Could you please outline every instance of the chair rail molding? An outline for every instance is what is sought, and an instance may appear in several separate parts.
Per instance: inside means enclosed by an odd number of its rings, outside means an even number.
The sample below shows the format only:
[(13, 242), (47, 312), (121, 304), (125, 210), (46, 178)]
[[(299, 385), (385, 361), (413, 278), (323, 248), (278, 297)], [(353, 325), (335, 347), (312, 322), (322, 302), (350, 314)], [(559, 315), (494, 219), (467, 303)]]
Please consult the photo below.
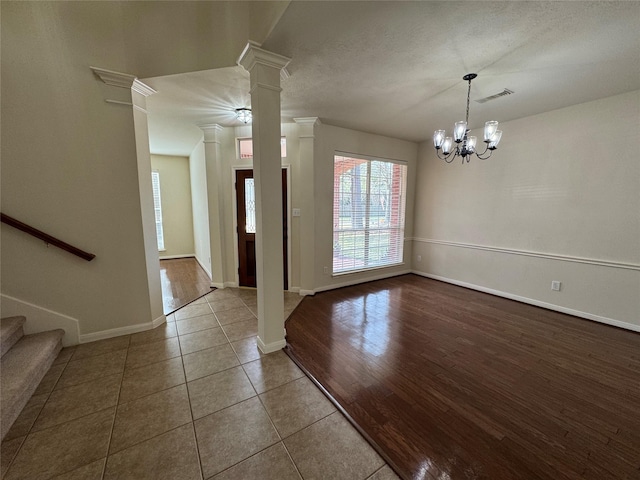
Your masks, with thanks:
[(594, 265), (607, 267), (640, 271), (640, 264), (624, 262), (618, 262), (593, 258), (581, 257), (524, 250), (490, 246), (450, 241), (413, 237), (408, 239), (415, 242), (449, 246), (461, 248), (481, 250), (516, 255), (534, 257), (562, 261)]

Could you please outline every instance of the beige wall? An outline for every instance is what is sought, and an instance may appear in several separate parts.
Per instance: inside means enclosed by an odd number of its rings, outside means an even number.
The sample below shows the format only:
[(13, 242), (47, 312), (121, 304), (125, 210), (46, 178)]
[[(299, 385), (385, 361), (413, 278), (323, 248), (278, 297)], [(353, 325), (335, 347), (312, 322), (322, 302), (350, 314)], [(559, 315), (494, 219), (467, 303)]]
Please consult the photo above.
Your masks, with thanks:
[(188, 157), (157, 155), (151, 155), (151, 165), (153, 170), (158, 171), (160, 178), (161, 201), (165, 250), (159, 253), (161, 258), (166, 257), (190, 255), (195, 255), (194, 244), (190, 170)]
[(207, 198), (206, 168), (205, 161), (204, 142), (199, 142), (192, 153), (189, 158), (190, 179), (192, 202), (194, 247), (196, 259), (211, 278), (210, 240), (209, 227), (209, 218)]
[[(636, 91), (501, 124), (504, 139), (492, 158), (484, 162), (475, 159), (469, 164), (446, 164), (435, 157), (431, 142), (421, 144), (418, 166), (413, 267), (417, 271), (509, 295), (516, 298), (562, 309), (598, 320), (640, 327), (640, 165), (634, 152), (640, 140), (640, 92)], [(561, 292), (550, 291), (551, 280), (562, 281)]]
[(121, 71), (127, 71), (127, 49), (116, 26), (121, 20), (120, 11), (107, 3), (92, 3), (91, 8), (68, 3), (2, 2), (2, 79), (1, 140), (2, 168), (1, 191), (2, 211), (96, 255), (93, 261), (87, 262), (4, 225), (1, 230), (2, 260), (2, 293), (22, 301), (78, 320), (80, 335), (144, 324), (155, 320), (146, 267), (133, 114), (131, 107), (106, 103), (106, 98), (132, 102), (130, 90), (105, 86), (91, 73), (90, 64)]

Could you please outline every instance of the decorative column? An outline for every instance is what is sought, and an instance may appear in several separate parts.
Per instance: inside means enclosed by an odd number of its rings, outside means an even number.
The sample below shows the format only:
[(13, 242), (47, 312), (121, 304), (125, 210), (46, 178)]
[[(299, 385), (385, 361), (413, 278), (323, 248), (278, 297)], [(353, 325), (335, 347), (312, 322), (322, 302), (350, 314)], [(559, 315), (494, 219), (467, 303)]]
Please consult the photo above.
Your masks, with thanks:
[(288, 58), (259, 48), (254, 44), (248, 43), (237, 62), (250, 73), (250, 87), (252, 115), (253, 162), (256, 202), (256, 266), (258, 298), (258, 347), (264, 353), (274, 352), (285, 347), (284, 312), (284, 301), (283, 242), (281, 161), (280, 140), (281, 136), (280, 81), (281, 73), (289, 62)]
[(301, 193), (300, 204), (301, 208), (300, 217), (300, 295), (311, 295), (315, 293), (315, 209), (314, 194), (315, 188), (314, 157), (315, 128), (321, 124), (319, 117), (305, 117), (303, 118), (294, 118), (299, 130), (299, 147), (300, 177), (305, 183)]
[(209, 218), (210, 251), (212, 280), (211, 287), (224, 288), (225, 277), (224, 272), (224, 254), (225, 250), (224, 233), (224, 211), (222, 179), (222, 159), (219, 135), (223, 129), (220, 125), (215, 124), (211, 125), (199, 125), (204, 133), (207, 195)]
[(159, 257), (158, 252), (151, 178), (151, 165), (149, 144), (148, 123), (146, 105), (146, 98), (157, 91), (140, 81), (133, 75), (108, 70), (96, 67), (89, 67), (105, 84), (129, 90), (130, 94), (130, 102), (125, 99), (104, 99), (108, 103), (132, 107), (135, 135), (142, 229), (151, 315), (151, 320), (154, 327), (166, 322), (166, 318), (163, 312), (163, 304), (160, 277)]

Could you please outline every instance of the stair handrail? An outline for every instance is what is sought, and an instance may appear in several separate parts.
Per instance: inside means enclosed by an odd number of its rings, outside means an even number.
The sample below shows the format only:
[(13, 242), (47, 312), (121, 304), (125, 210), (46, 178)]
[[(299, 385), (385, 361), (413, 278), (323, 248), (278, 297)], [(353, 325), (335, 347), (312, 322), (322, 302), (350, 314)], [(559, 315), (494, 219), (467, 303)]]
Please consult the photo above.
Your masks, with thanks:
[(3, 213), (0, 213), (0, 221), (6, 224), (44, 241), (48, 245), (52, 245), (62, 249), (85, 260), (90, 261), (94, 259), (95, 255), (82, 250), (52, 236)]

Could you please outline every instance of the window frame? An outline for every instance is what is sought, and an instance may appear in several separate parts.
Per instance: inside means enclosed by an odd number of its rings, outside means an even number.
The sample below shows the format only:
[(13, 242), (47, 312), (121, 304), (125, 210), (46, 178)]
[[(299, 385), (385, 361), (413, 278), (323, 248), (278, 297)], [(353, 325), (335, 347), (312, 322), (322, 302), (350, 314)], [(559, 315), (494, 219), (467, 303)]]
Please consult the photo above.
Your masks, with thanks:
[[(332, 260), (331, 275), (335, 277), (350, 274), (404, 265), (404, 252), (406, 217), (408, 162), (399, 160), (371, 156), (340, 151), (334, 151), (333, 166), (333, 176), (334, 182), (333, 195)], [(367, 191), (363, 193), (365, 201), (362, 228), (341, 229), (341, 204), (343, 199), (335, 195), (342, 195), (341, 178), (344, 172), (339, 173), (340, 177), (336, 176), (336, 161), (338, 157), (360, 161), (359, 165), (367, 163), (365, 187)], [(398, 188), (397, 197), (394, 201), (398, 203), (395, 211), (389, 210), (389, 218), (396, 217), (397, 225), (390, 224), (382, 228), (372, 226), (372, 196), (380, 196), (380, 192), (374, 194), (371, 189), (371, 166), (373, 162), (381, 162), (392, 165), (392, 170), (390, 176), (391, 182), (388, 194), (390, 200), (393, 196), (394, 188)], [(339, 237), (345, 232), (350, 232), (364, 231), (365, 238), (362, 248), (364, 265), (355, 265), (357, 259), (353, 258), (354, 266), (346, 268), (337, 268), (336, 259), (336, 245), (340, 246)], [(383, 244), (371, 247), (369, 239), (375, 231), (388, 231), (390, 236), (394, 236), (395, 240), (389, 240), (388, 248), (395, 247), (396, 251), (394, 258), (387, 262), (372, 261), (371, 251), (385, 246)], [(400, 183), (394, 187), (394, 177), (393, 169), (396, 164), (403, 168), (397, 173), (401, 176), (397, 179)], [(358, 250), (350, 250), (354, 253)]]

